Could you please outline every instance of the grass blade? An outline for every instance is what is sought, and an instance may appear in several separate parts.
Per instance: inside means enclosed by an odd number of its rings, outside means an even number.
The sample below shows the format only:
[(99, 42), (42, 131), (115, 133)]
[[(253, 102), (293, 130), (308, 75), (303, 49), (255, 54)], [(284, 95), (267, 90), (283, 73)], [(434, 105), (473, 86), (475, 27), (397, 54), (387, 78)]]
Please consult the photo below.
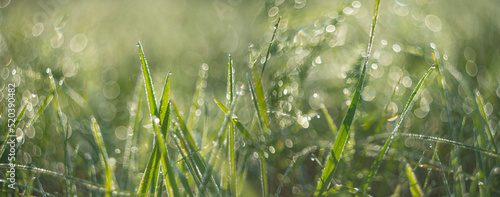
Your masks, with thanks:
[[(443, 180), (443, 182), (445, 186), (448, 196), (452, 196), (450, 188), (448, 183), (447, 178), (445, 174), (444, 170), (439, 171), (441, 172), (441, 176)], [(438, 163), (441, 169), (444, 169), (442, 162), (440, 160), (439, 156), (437, 152), (434, 153)], [(437, 149), (437, 144), (436, 147)]]
[(322, 103), (321, 108), (321, 109), (325, 117), (325, 119), (326, 119), (330, 129), (331, 130), (333, 135), (336, 136), (337, 132), (338, 132), (338, 128), (337, 127), (333, 121), (333, 120), (325, 106)]
[(199, 119), (196, 113), (197, 110), (201, 110), (199, 102), (204, 100), (202, 100), (205, 94), (205, 90), (207, 86), (208, 70), (209, 66), (205, 63), (201, 65), (199, 72), (199, 77), (196, 83), (196, 88), (195, 92), (193, 96), (193, 103), (190, 109), (189, 115), (187, 121), (187, 126), (190, 130), (194, 129)]
[(347, 113), (344, 119), (329, 156), (322, 173), (316, 189), (315, 196), (322, 196), (324, 192), (328, 189), (334, 174), (342, 155), (342, 153), (347, 143), (351, 125), (355, 115), (357, 106), (360, 101), (360, 93), (363, 88), (364, 83), (365, 83), (364, 79), (371, 52), (374, 36), (375, 28), (377, 23), (378, 15), (378, 11), (380, 0), (376, 0), (375, 5), (372, 24), (370, 32), (370, 36), (369, 41), (367, 48), (367, 56), (362, 69), (352, 100)]
[(488, 124), (488, 119), (484, 109), (483, 100), (483, 98), (480, 92), (476, 88), (475, 93), (475, 97), (478, 108), (484, 123), (484, 126), (488, 137), (490, 141), (492, 148), (493, 146), (494, 151), (498, 153), (499, 152), (498, 147), (495, 141), (494, 137), (492, 133), (492, 130), (489, 123)]
[(278, 27), (282, 18), (281, 16), (280, 16), (275, 26), (274, 27), (274, 31), (271, 39), (267, 50), (265, 62), (264, 62), (260, 76), (261, 79), (263, 76), (264, 70), (268, 61), (272, 45), (274, 41), (277, 34)]
[(265, 158), (263, 154), (260, 154), (261, 160), (261, 179), (262, 195), (263, 197), (267, 196), (268, 192), (267, 174)]
[[(69, 156), (68, 143), (68, 137), (67, 139), (68, 134), (68, 130), (67, 130), (63, 120), (63, 113), (58, 103), (58, 97), (56, 85), (54, 78), (50, 69), (48, 69), (47, 72), (49, 76), (49, 79), (51, 91), (54, 96), (53, 101), (54, 99), (54, 106), (57, 112), (57, 116), (59, 120), (59, 125), (61, 129), (61, 133), (63, 144), (65, 162), (66, 166), (65, 170), (67, 174), (72, 174), (73, 166), (72, 168), (71, 160)], [(67, 184), (65, 188), (67, 194), (69, 194), (72, 186), (68, 184), (65, 182)]]
[(100, 155), (102, 164), (104, 168), (105, 174), (105, 186), (106, 192), (105, 197), (110, 197), (113, 183), (113, 179), (112, 170), (108, 162), (108, 156), (103, 139), (101, 133), (99, 126), (95, 118), (91, 116), (91, 127), (93, 131), (94, 137), (98, 145)]
[(406, 104), (401, 114), (399, 121), (396, 125), (389, 137), (386, 141), (380, 152), (378, 156), (372, 165), (370, 170), (366, 178), (362, 184), (361, 187), (362, 192), (363, 190), (363, 194), (366, 194), (367, 192), (368, 187), (372, 180), (374, 176), (377, 172), (383, 159), (383, 158), (388, 151), (393, 139), (393, 138), (404, 120), (407, 113), (412, 105), (415, 98), (427, 77), (431, 74), (434, 69), (434, 67), (430, 67), (427, 71), (417, 84)]
[[(235, 160), (236, 162), (235, 155), (235, 138), (234, 125), (231, 121), (231, 123), (229, 123), (229, 133), (227, 141), (229, 143), (227, 148), (228, 148), (229, 155), (228, 159), (229, 171), (229, 189), (231, 193), (231, 196), (237, 196), (237, 192), (236, 173)], [(227, 104), (229, 107), (232, 103), (234, 99), (234, 90), (235, 92), (234, 83), (234, 79), (233, 75), (234, 71), (232, 58), (230, 54), (228, 57), (228, 62), (227, 95)]]
[(261, 78), (258, 73), (255, 63), (252, 51), (250, 50), (250, 54), (252, 57), (252, 70), (254, 83), (254, 87), (253, 88), (251, 83), (250, 85), (250, 89), (255, 91), (255, 94), (252, 93), (253, 99), (257, 101), (257, 105), (254, 104), (258, 113), (260, 118), (259, 120), (263, 129), (266, 134), (270, 134), (270, 129), (269, 131), (270, 126), (269, 119), (267, 111), (267, 106), (264, 94), (263, 87), (261, 80)]
[[(160, 110), (161, 114), (159, 114), (156, 102), (154, 91), (149, 69), (143, 50), (142, 45), (138, 41), (137, 45), (140, 54), (143, 74), (147, 98), (154, 130), (156, 135), (154, 149), (157, 149), (157, 155), (151, 155), (155, 157), (153, 166), (158, 166), (160, 159), (163, 164), (159, 164), (163, 167), (163, 171), (165, 175), (166, 184), (170, 195), (179, 196), (179, 191), (174, 178), (165, 143), (170, 119), (170, 105), (168, 100), (169, 94), (169, 74), (166, 78), (163, 93), (161, 100)], [(144, 175), (149, 174), (153, 179), (158, 176), (158, 170), (150, 168), (146, 168)], [(150, 171), (154, 170), (153, 173), (146, 171)], [(151, 185), (155, 188), (155, 184)], [(146, 177), (146, 176), (143, 177), (143, 181)], [(147, 184), (145, 187), (149, 187)]]
[(125, 145), (125, 150), (123, 160), (123, 168), (126, 173), (122, 176), (124, 184), (123, 187), (124, 190), (127, 190), (129, 182), (129, 174), (133, 174), (131, 170), (133, 165), (128, 162), (131, 160), (132, 154), (131, 148), (133, 145), (134, 139), (137, 139), (137, 133), (139, 129), (141, 116), (142, 100), (144, 93), (143, 84), (141, 80), (137, 80), (137, 83), (135, 92), (135, 96), (134, 100), (133, 105), (130, 109), (130, 116), (128, 129), (128, 133)]
[(416, 176), (414, 173), (412, 168), (410, 164), (408, 163), (406, 163), (405, 168), (410, 188), (410, 193), (411, 191), (412, 196), (417, 197), (423, 197), (424, 195), (422, 189), (419, 184)]

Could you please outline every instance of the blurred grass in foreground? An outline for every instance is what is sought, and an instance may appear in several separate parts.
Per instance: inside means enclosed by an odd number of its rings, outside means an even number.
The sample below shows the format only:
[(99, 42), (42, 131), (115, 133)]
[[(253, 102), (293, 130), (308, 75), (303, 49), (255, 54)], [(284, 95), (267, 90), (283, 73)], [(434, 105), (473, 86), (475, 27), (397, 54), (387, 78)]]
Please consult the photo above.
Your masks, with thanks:
[[(48, 0), (28, 4), (18, 1), (0, 1), (0, 66), (0, 120), (2, 145), (7, 143), (8, 83), (16, 84), (17, 139), (16, 166), (17, 188), (14, 192), (5, 186), (8, 164), (6, 146), (1, 146), (0, 179), (3, 194), (11, 193), (40, 196), (87, 196), (148, 194), (157, 196), (176, 193), (188, 196), (306, 196), (314, 195), (433, 196), (455, 195), (484, 196), (500, 195), (499, 121), (500, 97), (500, 4), (493, 0), (476, 2), (462, 0), (451, 3), (425, 0), (380, 1), (377, 26), (374, 33), (369, 60), (365, 64), (375, 1), (253, 1), (225, 0), (203, 1), (80, 1)], [(331, 177), (327, 180), (320, 180), (338, 133), (343, 133), (345, 141)], [(347, 132), (342, 131), (345, 114), (351, 114)], [(145, 50), (139, 53), (134, 44), (140, 40)], [(317, 190), (319, 182), (327, 183), (325, 188)]]

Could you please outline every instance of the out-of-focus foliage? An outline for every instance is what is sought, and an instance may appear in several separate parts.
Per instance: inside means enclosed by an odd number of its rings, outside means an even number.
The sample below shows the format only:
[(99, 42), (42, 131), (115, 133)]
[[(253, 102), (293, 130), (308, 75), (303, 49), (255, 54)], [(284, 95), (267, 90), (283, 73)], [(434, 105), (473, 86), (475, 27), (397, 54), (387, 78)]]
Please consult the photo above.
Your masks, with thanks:
[[(3, 0), (0, 5), (0, 142), (6, 141), (8, 83), (16, 84), (16, 109), (19, 113), (25, 105), (26, 111), (17, 128), (19, 149), (16, 156), (20, 168), (37, 167), (33, 171), (19, 169), (18, 183), (33, 188), (31, 193), (38, 196), (45, 192), (56, 195), (73, 193), (79, 196), (100, 195), (110, 183), (119, 194), (136, 194), (153, 150), (154, 131), (144, 91), (140, 57), (136, 45), (139, 40), (143, 44), (156, 94), (156, 100), (160, 101), (165, 77), (170, 71), (170, 98), (172, 102), (172, 125), (166, 142), (177, 183), (183, 193), (187, 183), (193, 191), (199, 190), (200, 178), (187, 173), (193, 165), (207, 164), (215, 146), (227, 143), (216, 144), (225, 113), (213, 100), (212, 96), (231, 107), (226, 100), (228, 54), (233, 59), (235, 106), (231, 124), (235, 125), (234, 145), (238, 191), (244, 196), (261, 195), (261, 169), (263, 160), (266, 168), (268, 194), (273, 196), (280, 188), (279, 196), (308, 196), (314, 193), (326, 160), (336, 138), (335, 130), (342, 122), (354, 93), (366, 52), (375, 1), (285, 0), (251, 1), (236, 0), (182, 1), (94, 1), (49, 0), (32, 2)], [(484, 195), (500, 195), (500, 162), (496, 148), (499, 144), (500, 108), (500, 4), (494, 0), (477, 1), (381, 0), (377, 28), (360, 103), (352, 125), (349, 140), (335, 173), (329, 193), (339, 192), (346, 195), (357, 192), (398, 119), (411, 93), (427, 69), (436, 64), (431, 54), (435, 51), (441, 77), (434, 72), (426, 80), (404, 120), (367, 193), (376, 196), (388, 196), (398, 192), (402, 196), (408, 196), (418, 187), (426, 195), (447, 195), (447, 185), (455, 195), (475, 192)], [(256, 66), (259, 73), (267, 61), (261, 80), (270, 124), (270, 133), (261, 126), (250, 89), (255, 87), (251, 66)], [(207, 182), (207, 191), (215, 195), (231, 185), (224, 177), (231, 174), (223, 168), (214, 172), (213, 185), (220, 185), (220, 191)], [(101, 145), (107, 150), (107, 163), (115, 176), (111, 182), (101, 161)], [(92, 127), (99, 124), (102, 142), (97, 145)], [(266, 53), (280, 15), (281, 19), (267, 60)], [(437, 143), (435, 138), (451, 140), (463, 144)], [(0, 179), (5, 181), (7, 167), (3, 166), (0, 171)], [(196, 154), (200, 158), (187, 165), (186, 154), (188, 158)], [(4, 152), (0, 160), (1, 165), (9, 164)], [(52, 91), (49, 76), (53, 75), (56, 89)], [(243, 136), (239, 130), (246, 130), (251, 136)], [(188, 130), (194, 139), (184, 139)], [(333, 125), (324, 117), (329, 112)], [(19, 192), (30, 191), (21, 186)]]

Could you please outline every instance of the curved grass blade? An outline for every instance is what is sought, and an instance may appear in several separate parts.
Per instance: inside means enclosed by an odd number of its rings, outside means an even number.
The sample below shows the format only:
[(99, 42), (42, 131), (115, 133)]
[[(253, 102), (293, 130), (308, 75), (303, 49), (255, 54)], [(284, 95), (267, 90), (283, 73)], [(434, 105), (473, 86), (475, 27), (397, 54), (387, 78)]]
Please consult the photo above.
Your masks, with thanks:
[(94, 139), (95, 139), (98, 145), (100, 155), (102, 164), (104, 168), (105, 174), (105, 186), (106, 192), (105, 197), (110, 197), (113, 183), (113, 175), (112, 170), (108, 162), (108, 156), (103, 139), (101, 133), (99, 126), (95, 118), (91, 116), (91, 127), (94, 135)]
[(360, 101), (360, 93), (363, 88), (365, 82), (364, 79), (366, 72), (368, 62), (370, 57), (374, 36), (375, 28), (377, 23), (378, 15), (378, 11), (380, 0), (376, 0), (375, 5), (372, 24), (370, 32), (370, 36), (369, 41), (367, 48), (367, 56), (363, 66), (362, 71), (360, 76), (350, 105), (347, 113), (344, 119), (335, 141), (332, 149), (329, 156), (322, 173), (316, 189), (315, 196), (322, 196), (329, 186), (342, 155), (342, 153), (347, 143), (350, 131), (350, 127), (354, 118), (356, 111), (357, 106)]
[(423, 197), (424, 195), (422, 189), (419, 184), (416, 176), (414, 173), (412, 168), (410, 164), (406, 162), (405, 169), (410, 187), (410, 191), (413, 197)]
[(386, 141), (381, 151), (376, 159), (372, 165), (368, 174), (361, 186), (361, 191), (362, 189), (364, 195), (365, 193), (366, 195), (368, 187), (372, 180), (375, 174), (376, 174), (385, 155), (388, 151), (393, 139), (395, 135), (402, 123), (405, 119), (406, 115), (411, 107), (416, 96), (423, 84), (427, 77), (431, 74), (434, 69), (434, 67), (430, 67), (427, 71), (417, 84), (406, 104), (401, 114), (399, 121), (396, 125), (389, 137)]

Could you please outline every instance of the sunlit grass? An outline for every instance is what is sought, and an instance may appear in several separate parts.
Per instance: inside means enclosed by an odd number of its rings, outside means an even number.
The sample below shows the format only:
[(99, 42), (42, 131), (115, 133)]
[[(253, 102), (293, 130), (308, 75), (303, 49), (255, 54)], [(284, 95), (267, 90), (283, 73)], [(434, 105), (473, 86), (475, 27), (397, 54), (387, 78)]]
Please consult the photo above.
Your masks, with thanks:
[[(500, 61), (500, 49), (496, 40), (500, 23), (496, 14), (500, 8), (492, 1), (472, 2), (461, 0), (454, 3), (426, 1), (301, 1), (229, 2), (217, 0), (213, 2), (144, 2), (139, 5), (133, 2), (73, 2), (22, 6), (14, 2), (0, 3), (0, 59), (0, 105), (1, 127), (0, 172), (1, 196), (20, 195), (31, 196), (374, 196), (500, 196), (500, 154), (498, 147), (500, 80), (497, 66)], [(14, 127), (16, 133), (15, 160), (11, 161), (6, 118), (9, 112), (7, 83), (16, 83)], [(16, 176), (14, 191), (8, 188), (9, 176)], [(85, 22), (79, 19), (82, 9), (88, 17)], [(6, 172), (15, 164), (16, 173)], [(49, 12), (50, 17), (35, 17)]]

